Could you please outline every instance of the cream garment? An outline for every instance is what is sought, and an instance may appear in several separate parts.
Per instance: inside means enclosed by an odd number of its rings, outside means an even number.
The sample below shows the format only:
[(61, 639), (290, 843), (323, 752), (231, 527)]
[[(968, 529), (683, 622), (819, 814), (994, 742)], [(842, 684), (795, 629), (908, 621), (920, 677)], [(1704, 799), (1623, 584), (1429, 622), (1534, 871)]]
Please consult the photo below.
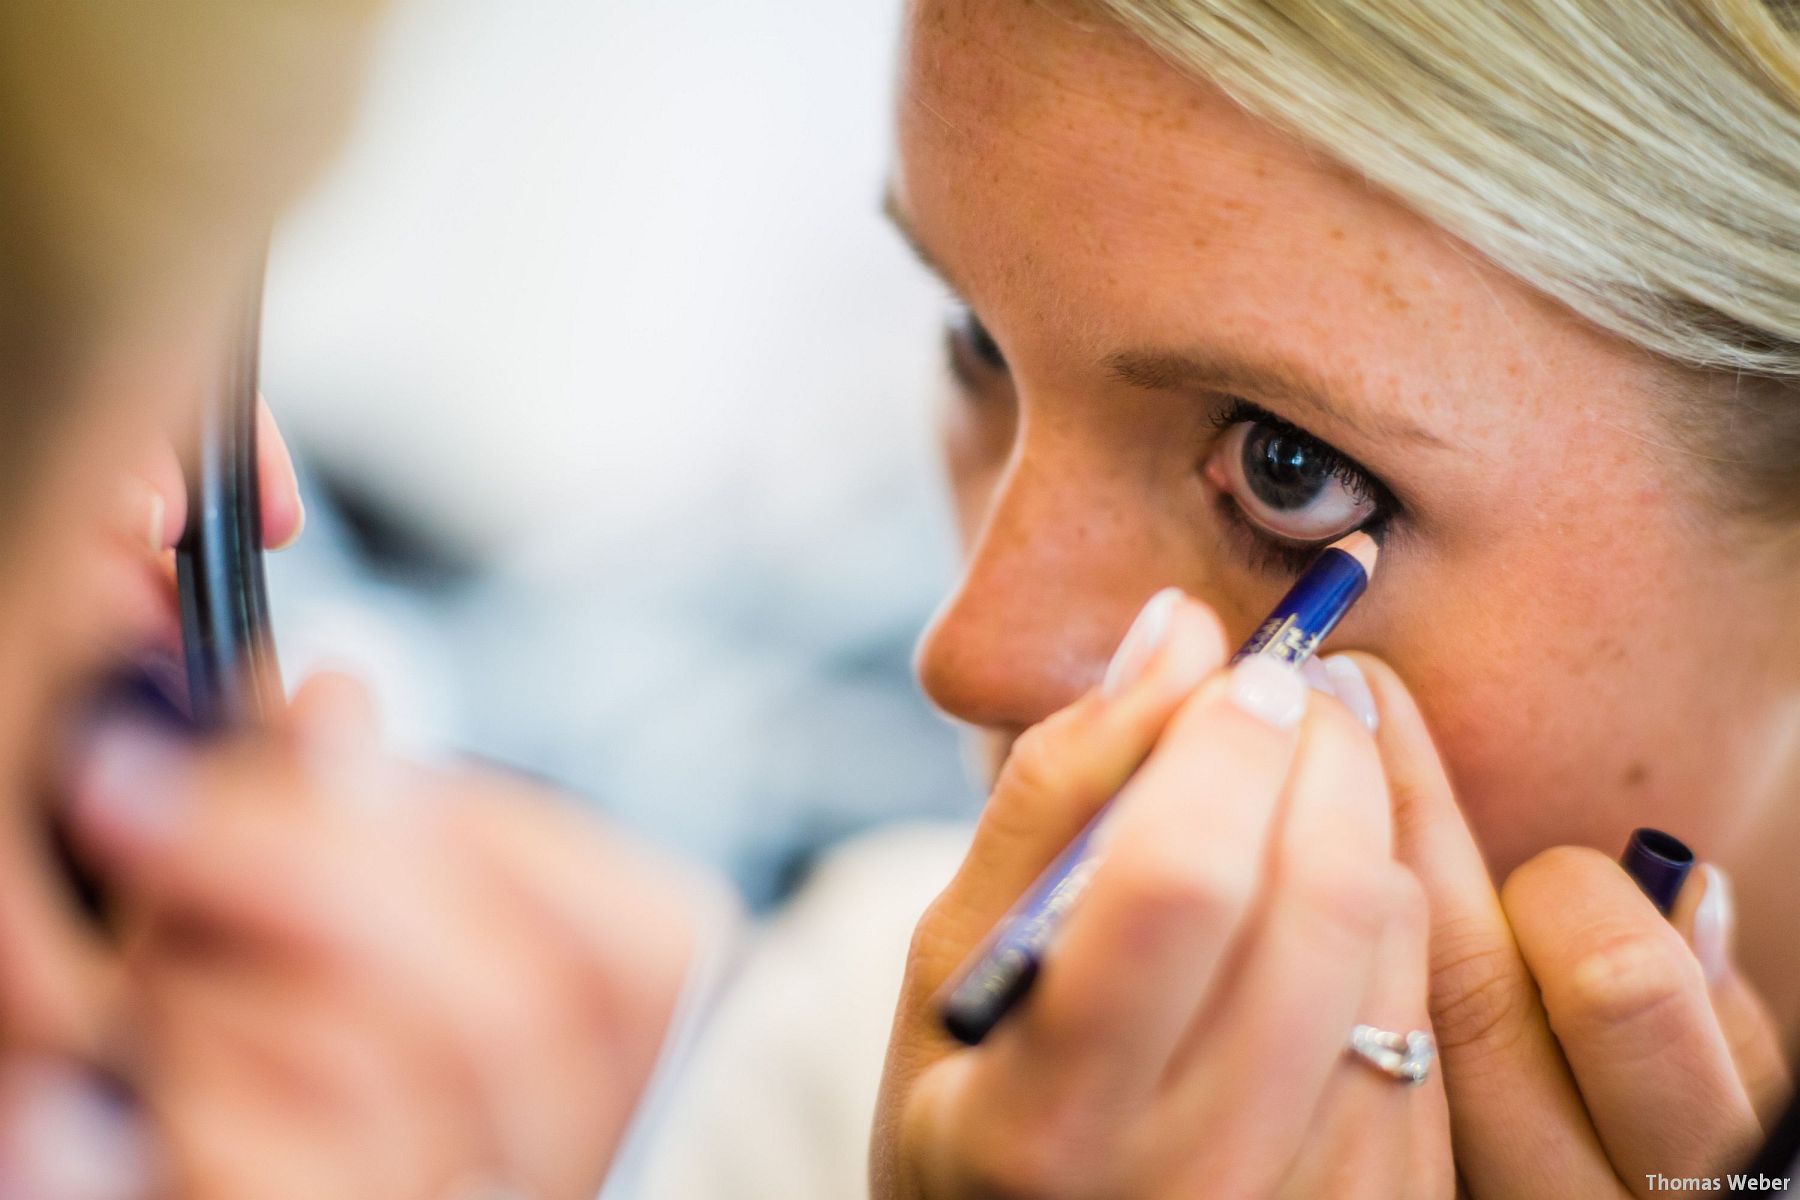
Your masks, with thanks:
[(647, 1200), (856, 1200), (867, 1195), (868, 1139), (889, 1030), (912, 931), (923, 909), (948, 881), (970, 844), (971, 828), (960, 825), (903, 826), (864, 837), (831, 853), (787, 907), (757, 936), (666, 1097), (637, 1194)]

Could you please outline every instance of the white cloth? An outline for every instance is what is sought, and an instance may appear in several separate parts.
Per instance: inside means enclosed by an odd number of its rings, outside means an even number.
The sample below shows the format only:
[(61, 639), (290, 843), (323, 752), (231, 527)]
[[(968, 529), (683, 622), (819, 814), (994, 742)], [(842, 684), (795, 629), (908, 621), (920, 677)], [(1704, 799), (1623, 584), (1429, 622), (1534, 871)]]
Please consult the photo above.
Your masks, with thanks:
[(967, 850), (971, 830), (960, 825), (906, 826), (870, 835), (832, 852), (788, 906), (762, 931), (669, 1094), (638, 1193), (647, 1200), (850, 1200), (866, 1195), (869, 1133), (890, 1026), (913, 928), (926, 905), (940, 892)]

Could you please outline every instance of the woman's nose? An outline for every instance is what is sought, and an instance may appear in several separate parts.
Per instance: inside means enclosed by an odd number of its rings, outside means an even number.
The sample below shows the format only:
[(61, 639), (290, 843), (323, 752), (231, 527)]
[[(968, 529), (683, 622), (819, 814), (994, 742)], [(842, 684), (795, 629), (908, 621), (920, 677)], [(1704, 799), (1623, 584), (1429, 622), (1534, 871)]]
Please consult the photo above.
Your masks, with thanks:
[(1114, 649), (1144, 602), (1174, 577), (1159, 552), (1148, 507), (1121, 495), (1107, 496), (1105, 480), (1087, 478), (1068, 464), (1038, 463), (1027, 455), (1016, 460), (994, 490), (986, 518), (970, 545), (962, 579), (932, 623), (920, 645), (916, 666), (924, 690), (942, 711), (960, 721), (1003, 732), (1019, 732), (1071, 702), (1099, 680)]

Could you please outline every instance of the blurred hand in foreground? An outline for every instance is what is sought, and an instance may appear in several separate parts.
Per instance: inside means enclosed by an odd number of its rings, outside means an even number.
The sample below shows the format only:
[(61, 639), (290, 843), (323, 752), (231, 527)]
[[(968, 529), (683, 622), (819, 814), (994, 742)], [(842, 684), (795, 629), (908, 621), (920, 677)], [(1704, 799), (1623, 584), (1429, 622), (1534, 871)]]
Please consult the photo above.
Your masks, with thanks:
[(115, 1034), (106, 1065), (125, 1086), (120, 1096), (46, 1062), (13, 1064), (0, 1165), (0, 1196), (64, 1200), (166, 1195), (201, 1200), (253, 1197), (421, 1200), (494, 1194), (583, 1200), (594, 1195), (656, 1059), (700, 929), (704, 891), (525, 782), (491, 775), (429, 771), (383, 755), (364, 693), (346, 678), (325, 676), (304, 685), (279, 729), (212, 749), (188, 748), (144, 724), (113, 719), (91, 735), (73, 773), (70, 825), (78, 850), (109, 887), (119, 939)]

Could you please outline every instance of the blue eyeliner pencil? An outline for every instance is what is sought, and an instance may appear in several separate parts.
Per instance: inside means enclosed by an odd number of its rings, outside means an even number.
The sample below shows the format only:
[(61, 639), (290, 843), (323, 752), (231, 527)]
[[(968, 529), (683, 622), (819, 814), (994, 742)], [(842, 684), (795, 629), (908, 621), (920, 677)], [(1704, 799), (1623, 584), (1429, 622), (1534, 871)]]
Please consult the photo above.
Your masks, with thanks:
[[(945, 1030), (964, 1044), (978, 1045), (1030, 991), (1054, 938), (1098, 866), (1099, 856), (1089, 852), (1095, 831), (1108, 812), (1110, 802), (1039, 877), (945, 989), (939, 1007)], [(1368, 587), (1376, 556), (1375, 542), (1365, 533), (1351, 534), (1324, 550), (1232, 660), (1233, 664), (1255, 655), (1267, 656), (1299, 669)]]

